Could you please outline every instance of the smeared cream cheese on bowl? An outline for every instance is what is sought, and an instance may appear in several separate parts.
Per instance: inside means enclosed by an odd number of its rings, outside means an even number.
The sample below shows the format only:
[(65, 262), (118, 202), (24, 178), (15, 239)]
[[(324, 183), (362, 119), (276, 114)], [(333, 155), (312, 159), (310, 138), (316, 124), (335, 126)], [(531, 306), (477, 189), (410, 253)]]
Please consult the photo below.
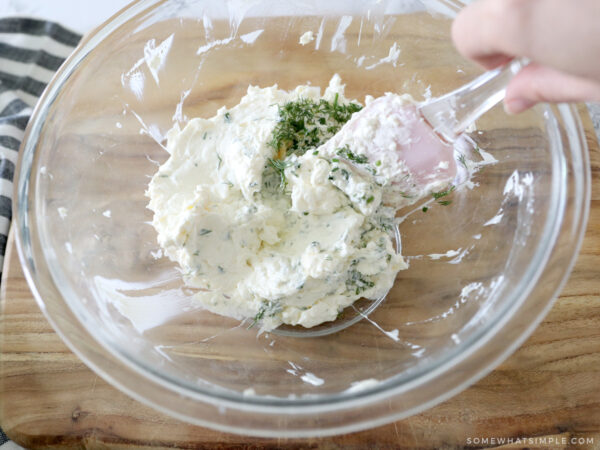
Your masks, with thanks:
[[(449, 162), (440, 163), (438, 172), (443, 174), (428, 182), (417, 183), (400, 159), (385, 153), (373, 155), (367, 147), (379, 134), (370, 118), (349, 120), (363, 106), (345, 98), (340, 76), (335, 75), (322, 96), (318, 87), (300, 86), (289, 92), (274, 87), (262, 88), (250, 86), (238, 105), (228, 110), (222, 107), (211, 119), (194, 118), (182, 130), (177, 124), (168, 134), (167, 150), (171, 155), (153, 177), (147, 192), (159, 243), (168, 257), (179, 264), (186, 284), (196, 290), (195, 299), (209, 311), (238, 319), (251, 319), (270, 330), (284, 324), (312, 327), (336, 319), (342, 310), (360, 298), (377, 299), (385, 296), (392, 286), (398, 272), (407, 268), (404, 258), (396, 252), (394, 217), (398, 208), (414, 202), (451, 181), (454, 175), (448, 168)], [(396, 96), (396, 102), (413, 102), (409, 96)], [(352, 135), (337, 132), (346, 124), (343, 130), (354, 129)]]

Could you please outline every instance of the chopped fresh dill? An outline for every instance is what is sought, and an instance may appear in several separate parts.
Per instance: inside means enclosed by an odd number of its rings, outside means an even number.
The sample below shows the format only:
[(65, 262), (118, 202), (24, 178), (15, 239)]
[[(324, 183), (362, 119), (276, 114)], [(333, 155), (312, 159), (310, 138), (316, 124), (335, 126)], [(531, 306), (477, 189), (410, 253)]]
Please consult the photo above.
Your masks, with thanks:
[(348, 277), (346, 281), (346, 286), (349, 291), (354, 291), (355, 295), (359, 295), (360, 293), (365, 291), (370, 288), (374, 287), (375, 283), (369, 279), (359, 271), (353, 269), (348, 272)]
[(425, 206), (422, 208), (422, 212), (426, 213), (429, 209), (427, 206)]
[(279, 187), (283, 192), (287, 186), (287, 180), (285, 174), (285, 169), (291, 165), (291, 163), (286, 161), (272, 158), (267, 158), (267, 162), (268, 166), (275, 170), (275, 172), (279, 175), (280, 181), (280, 185)]
[(344, 180), (349, 180), (350, 174), (346, 169), (341, 169), (341, 172), (343, 176), (346, 179)]
[(371, 196), (366, 199), (366, 203), (369, 204), (373, 202), (374, 200), (374, 196)]
[(204, 132), (203, 136), (203, 140), (206, 140), (207, 134), (207, 132)]
[(474, 150), (477, 154), (481, 154), (479, 145), (477, 144), (475, 144)]
[(265, 306), (263, 305), (253, 319), (253, 321), (251, 325), (247, 328), (249, 329), (253, 328), (259, 321), (263, 319), (266, 311)]
[(212, 233), (212, 230), (203, 228), (203, 229), (200, 230), (199, 235), (202, 236)]
[(465, 167), (465, 169), (468, 169), (466, 161), (466, 158), (464, 154), (460, 154), (460, 157), (459, 155), (458, 160), (463, 167)]
[(368, 163), (368, 158), (364, 155), (360, 155), (356, 154), (350, 150), (348, 146), (343, 147), (337, 150), (337, 154), (357, 164), (364, 164)]
[(279, 106), (279, 120), (275, 128), (269, 145), (276, 150), (281, 159), (292, 153), (301, 155), (311, 148), (316, 148), (330, 138), (351, 118), (352, 114), (361, 110), (362, 106), (356, 103), (340, 104), (338, 93), (333, 102), (329, 102), (324, 99), (318, 101), (304, 98)]
[(230, 112), (226, 112), (224, 116), (225, 121), (226, 123), (230, 123), (231, 121), (231, 117)]
[(438, 203), (443, 206), (447, 206), (451, 204), (452, 202), (452, 200), (442, 200), (444, 201), (439, 201)]
[(444, 191), (436, 192), (434, 192), (431, 194), (434, 199), (437, 200), (446, 196), (447, 196), (455, 190), (456, 186), (452, 185), (451, 187)]
[(217, 153), (218, 163), (217, 169), (219, 170), (220, 169), (222, 164), (222, 160), (221, 156)]
[(379, 161), (376, 161), (375, 165), (379, 167), (380, 166), (382, 165), (382, 161), (381, 160), (377, 160)]
[(314, 156), (315, 154), (315, 156), (319, 154), (319, 151), (315, 150), (313, 153)]
[(253, 323), (247, 328), (249, 329), (253, 328), (257, 323), (266, 317), (273, 317), (283, 309), (280, 304), (276, 302), (267, 301), (265, 300), (261, 305), (258, 312), (253, 319)]

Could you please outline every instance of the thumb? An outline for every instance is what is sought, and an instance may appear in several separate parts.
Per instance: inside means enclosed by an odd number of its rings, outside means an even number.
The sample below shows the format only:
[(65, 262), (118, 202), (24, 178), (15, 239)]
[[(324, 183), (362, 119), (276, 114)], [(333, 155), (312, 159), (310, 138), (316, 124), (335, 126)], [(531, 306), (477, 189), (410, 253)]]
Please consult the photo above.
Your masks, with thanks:
[(511, 114), (516, 114), (526, 110), (540, 102), (567, 102), (590, 101), (600, 101), (600, 83), (581, 77), (572, 75), (547, 67), (532, 63), (519, 72), (508, 85), (504, 102), (506, 111)]

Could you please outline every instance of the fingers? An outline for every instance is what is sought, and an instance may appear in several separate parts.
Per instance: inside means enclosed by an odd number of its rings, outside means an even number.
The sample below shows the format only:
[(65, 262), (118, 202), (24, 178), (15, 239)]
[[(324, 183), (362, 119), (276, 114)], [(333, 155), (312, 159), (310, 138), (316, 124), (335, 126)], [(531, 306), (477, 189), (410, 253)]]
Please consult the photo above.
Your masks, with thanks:
[(565, 0), (479, 0), (464, 8), (454, 21), (452, 29), (452, 37), (459, 52), (489, 69), (503, 64), (516, 57), (526, 57), (535, 62), (520, 72), (508, 86), (505, 101), (505, 109), (511, 113), (519, 113), (540, 102), (600, 101), (600, 28), (597, 23), (600, 13), (600, 0), (577, 0), (577, 5)]
[(464, 8), (454, 21), (452, 28), (452, 37), (459, 52), (468, 58), (474, 60), (488, 69), (496, 67), (505, 63), (514, 56), (529, 56), (530, 37), (528, 32), (534, 7), (540, 0), (479, 0)]
[(600, 16), (600, 0), (577, 0), (577, 6), (570, 1), (560, 0), (479, 0), (464, 8), (453, 23), (452, 34), (457, 49), (466, 57), (479, 63), (488, 69), (505, 63), (508, 59), (525, 56), (538, 63), (581, 76), (600, 79), (600, 28), (597, 21)]
[(600, 101), (600, 83), (587, 79), (567, 74), (554, 69), (535, 64), (531, 64), (517, 74), (508, 86), (505, 99), (505, 108), (508, 113), (517, 114), (531, 107), (540, 102), (565, 102), (588, 101)]

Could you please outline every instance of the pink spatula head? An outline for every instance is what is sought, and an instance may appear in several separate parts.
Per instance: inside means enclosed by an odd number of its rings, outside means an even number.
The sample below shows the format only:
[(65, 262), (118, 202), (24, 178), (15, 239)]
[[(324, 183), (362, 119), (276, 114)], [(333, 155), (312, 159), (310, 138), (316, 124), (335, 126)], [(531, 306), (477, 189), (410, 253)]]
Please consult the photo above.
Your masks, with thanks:
[(397, 207), (412, 203), (425, 195), (450, 183), (456, 177), (457, 167), (454, 157), (453, 145), (441, 139), (432, 129), (420, 114), (417, 106), (410, 97), (388, 94), (372, 101), (358, 113), (329, 141), (323, 146), (322, 153), (334, 155), (342, 148), (346, 148), (357, 154), (367, 158), (375, 173), (375, 178), (378, 182), (387, 186), (385, 202)]
[[(451, 182), (456, 177), (458, 169), (453, 145), (469, 125), (503, 99), (507, 85), (512, 78), (528, 61), (515, 60), (504, 67), (486, 73), (460, 88), (445, 95), (417, 105), (407, 96), (387, 94), (372, 101), (352, 118), (323, 148), (329, 154), (346, 147), (358, 154), (363, 155), (376, 167), (376, 178), (394, 187), (393, 191), (406, 199), (417, 199)], [(391, 202), (397, 206), (411, 201)]]

